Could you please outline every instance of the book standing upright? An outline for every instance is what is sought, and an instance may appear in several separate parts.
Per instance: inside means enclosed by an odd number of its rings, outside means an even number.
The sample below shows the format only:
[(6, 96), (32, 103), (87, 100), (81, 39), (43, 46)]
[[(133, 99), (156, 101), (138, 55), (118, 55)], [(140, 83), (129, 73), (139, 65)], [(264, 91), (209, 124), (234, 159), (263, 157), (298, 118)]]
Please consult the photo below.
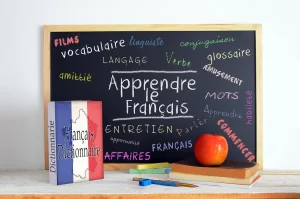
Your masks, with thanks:
[(103, 155), (103, 138), (102, 115), (102, 101), (67, 101), (59, 102), (49, 102), (48, 107), (48, 133), (49, 155), (49, 173), (50, 183), (56, 185), (87, 181), (95, 180), (104, 178)]

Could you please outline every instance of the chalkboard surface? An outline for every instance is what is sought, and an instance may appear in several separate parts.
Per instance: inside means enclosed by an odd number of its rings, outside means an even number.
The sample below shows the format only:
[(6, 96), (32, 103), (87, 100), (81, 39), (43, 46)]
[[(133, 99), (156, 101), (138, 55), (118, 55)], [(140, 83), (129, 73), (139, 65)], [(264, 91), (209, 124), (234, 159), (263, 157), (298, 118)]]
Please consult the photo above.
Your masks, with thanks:
[(241, 30), (233, 26), (232, 30), (216, 30), (196, 31), (178, 29), (174, 30), (135, 30), (124, 31), (108, 30), (98, 31), (77, 29), (72, 31), (49, 31), (49, 63), (50, 67), (49, 82), (49, 100), (54, 101), (77, 100), (103, 100), (104, 163), (134, 163), (175, 162), (185, 158), (193, 153), (193, 145), (197, 137), (204, 133), (221, 134), (227, 139), (229, 146), (228, 160), (249, 161), (258, 161), (259, 152), (258, 145), (258, 105), (257, 75), (259, 70), (257, 29), (249, 29)]

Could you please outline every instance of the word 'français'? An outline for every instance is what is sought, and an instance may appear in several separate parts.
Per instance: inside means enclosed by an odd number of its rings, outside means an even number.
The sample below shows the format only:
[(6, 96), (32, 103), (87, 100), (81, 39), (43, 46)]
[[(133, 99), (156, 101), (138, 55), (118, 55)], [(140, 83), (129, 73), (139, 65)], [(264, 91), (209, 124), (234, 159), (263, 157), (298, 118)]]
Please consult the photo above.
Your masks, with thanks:
[(251, 162), (255, 159), (255, 155), (247, 148), (243, 142), (232, 130), (226, 122), (222, 119), (221, 119), (217, 121), (217, 125), (224, 131), (236, 146), (241, 152), (248, 161)]
[[(175, 80), (165, 79), (157, 80), (159, 79), (144, 79), (142, 80), (138, 78), (121, 78), (119, 82), (117, 82), (113, 74), (112, 74), (110, 82), (107, 90), (112, 90), (113, 87), (115, 90), (120, 92), (120, 97), (123, 99), (124, 91), (128, 90), (131, 94), (131, 98), (134, 98), (137, 91), (140, 90), (144, 91), (145, 95), (145, 103), (137, 103), (132, 100), (126, 100), (126, 113), (129, 114), (130, 112), (134, 115), (138, 113), (142, 115), (149, 115), (158, 113), (162, 116), (165, 116), (167, 114), (171, 115), (182, 114), (188, 114), (187, 102), (179, 102), (179, 100), (175, 100), (175, 102), (168, 104), (161, 104), (157, 105), (160, 92), (166, 90), (170, 90), (176, 93), (182, 92), (186, 89), (192, 91), (196, 90), (195, 86), (197, 81), (194, 79), (183, 79), (178, 76), (177, 75)], [(150, 101), (152, 103), (147, 103)]]
[(247, 120), (246, 124), (252, 124), (253, 110), (253, 104), (252, 95), (252, 91), (247, 91), (245, 92), (246, 96), (246, 105), (245, 103), (246, 117), (247, 119), (246, 122)]
[(204, 109), (204, 112), (210, 115), (208, 116), (211, 117), (215, 118), (215, 116), (222, 116), (234, 118), (239, 118), (239, 119), (243, 118), (242, 115), (235, 112), (235, 110), (234, 108), (232, 112), (230, 112), (222, 111), (209, 109), (208, 105), (206, 105)]
[(106, 152), (104, 158), (104, 160), (137, 160), (141, 161), (146, 160), (150, 160), (151, 156), (150, 152)]
[(198, 128), (203, 125), (206, 124), (207, 119), (205, 119), (202, 121), (198, 118), (197, 120), (193, 120), (192, 123), (193, 124), (188, 127), (181, 129), (176, 129), (177, 132), (180, 137), (182, 133), (182, 132), (187, 133), (188, 133), (193, 130), (194, 126), (196, 128)]
[(148, 133), (154, 134), (171, 133), (172, 135), (173, 127), (169, 125), (157, 125), (151, 124), (153, 125), (148, 124), (138, 125), (122, 124), (120, 125), (113, 125), (115, 126), (110, 125), (106, 125), (105, 130), (105, 131), (107, 134), (112, 133), (131, 133), (133, 134)]
[(193, 51), (194, 50), (199, 46), (204, 46), (204, 48), (208, 48), (211, 45), (215, 44), (219, 44), (226, 43), (235, 42), (235, 39), (231, 37), (222, 38), (221, 39), (219, 35), (216, 39), (210, 40), (200, 40), (184, 42), (180, 42), (179, 45), (181, 47), (192, 47)]
[(218, 60), (222, 60), (236, 58), (236, 59), (241, 58), (246, 56), (247, 57), (251, 56), (250, 51), (250, 49), (246, 49), (242, 50), (240, 49), (235, 50), (237, 51), (233, 51), (217, 53), (213, 52), (213, 53), (208, 55), (207, 58), (210, 62), (210, 65), (213, 65), (214, 61)]
[(166, 151), (171, 150), (179, 150), (192, 148), (193, 145), (191, 140), (187, 140), (189, 141), (178, 141), (174, 142), (160, 143), (152, 144), (152, 152)]
[(212, 92), (214, 93), (207, 92), (207, 93), (205, 97), (206, 100), (208, 97), (214, 99), (214, 100), (219, 99), (217, 100), (226, 99), (234, 99), (234, 100), (238, 99), (238, 92), (219, 92), (217, 95), (217, 92)]
[(92, 80), (92, 75), (91, 77), (90, 73), (77, 73), (73, 72), (71, 73), (61, 73), (59, 74), (59, 78), (63, 80), (69, 80), (78, 81), (91, 82)]

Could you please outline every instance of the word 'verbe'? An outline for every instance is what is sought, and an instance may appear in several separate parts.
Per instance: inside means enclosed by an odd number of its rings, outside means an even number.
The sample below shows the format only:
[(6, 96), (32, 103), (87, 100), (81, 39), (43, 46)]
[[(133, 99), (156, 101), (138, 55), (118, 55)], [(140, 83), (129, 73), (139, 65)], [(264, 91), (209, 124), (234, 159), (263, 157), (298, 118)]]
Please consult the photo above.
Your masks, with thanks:
[(104, 157), (105, 161), (106, 159), (111, 160), (139, 160), (141, 161), (146, 160), (150, 160), (151, 157), (150, 152), (106, 152)]
[(145, 133), (149, 133), (153, 134), (160, 133), (158, 134), (167, 133), (172, 133), (173, 126), (163, 125), (157, 125), (151, 124), (153, 125), (148, 124), (138, 125), (122, 124), (120, 125), (113, 125), (115, 126), (110, 125), (106, 125), (105, 130), (106, 133), (124, 133), (139, 134), (144, 132)]
[(145, 92), (145, 103), (136, 103), (131, 100), (126, 100), (126, 112), (128, 115), (131, 111), (134, 115), (138, 113), (144, 115), (149, 115), (157, 113), (161, 114), (161, 116), (165, 116), (167, 114), (171, 115), (184, 114), (188, 113), (187, 102), (180, 102), (176, 99), (174, 103), (166, 104), (161, 104), (157, 105), (160, 92), (167, 90), (171, 90), (177, 93), (183, 92), (186, 88), (187, 89), (192, 91), (197, 89), (194, 87), (196, 83), (195, 79), (183, 79), (176, 75), (176, 80), (171, 81), (167, 79), (160, 79), (162, 80), (154, 79), (142, 79), (137, 78), (123, 79), (122, 77), (118, 83), (116, 80), (113, 74), (109, 84), (108, 90), (111, 90), (113, 86), (116, 91), (120, 91), (120, 97), (123, 98), (125, 90), (131, 91), (131, 98), (134, 98), (137, 91), (141, 90)]
[(180, 42), (180, 47), (187, 47), (191, 46), (194, 51), (198, 46), (202, 45), (206, 48), (210, 47), (208, 46), (214, 44), (219, 44), (233, 42), (236, 40), (233, 38), (228, 37), (226, 38), (220, 38), (220, 36), (219, 35), (216, 39), (212, 40), (202, 40), (201, 42), (201, 40), (185, 42)]
[(248, 149), (242, 141), (236, 134), (232, 132), (232, 130), (226, 122), (222, 119), (221, 119), (217, 121), (217, 125), (224, 131), (236, 146), (241, 152), (248, 161), (251, 162), (255, 159), (255, 155)]
[(124, 40), (120, 39), (122, 40), (115, 40), (117, 41), (109, 40), (108, 42), (104, 42), (100, 41), (99, 45), (95, 45), (91, 46), (86, 45), (80, 48), (78, 48), (74, 50), (70, 49), (66, 51), (61, 52), (62, 57), (65, 58), (69, 56), (70, 57), (74, 56), (75, 55), (77, 56), (82, 55), (86, 55), (90, 54), (94, 52), (98, 52), (109, 51), (113, 49), (115, 49), (125, 47)]
[(233, 83), (238, 84), (240, 87), (243, 80), (239, 79), (228, 74), (215, 68), (210, 65), (212, 64), (208, 64), (203, 67), (203, 70), (205, 70), (213, 74), (217, 77), (220, 76), (222, 78), (232, 82)]
[(168, 64), (172, 63), (172, 64), (185, 67), (186, 65), (186, 67), (190, 67), (191, 66), (191, 62), (190, 61), (186, 61), (184, 58), (180, 59), (177, 58), (177, 59), (173, 57), (174, 52), (171, 53), (171, 55), (168, 55), (167, 51), (166, 54), (167, 62)]
[(224, 59), (222, 60), (228, 59), (237, 58), (235, 59), (241, 58), (245, 56), (251, 56), (250, 51), (250, 49), (242, 50), (239, 49), (233, 52), (232, 51), (226, 52), (217, 53), (213, 52), (213, 53), (208, 55), (207, 58), (210, 62), (210, 65), (213, 65), (213, 62), (217, 60)]
[[(205, 97), (206, 100), (207, 98), (208, 97), (212, 97), (214, 99), (219, 99), (217, 100), (224, 99), (224, 96), (226, 100), (227, 99), (238, 99), (238, 92), (219, 92), (218, 94), (215, 92), (212, 93), (212, 94), (209, 92), (208, 91)], [(226, 95), (227, 97), (225, 97)]]
[(246, 105), (245, 103), (246, 116), (247, 120), (246, 124), (252, 124), (253, 110), (251, 109), (253, 109), (252, 105), (253, 107), (252, 103), (253, 105), (252, 96), (252, 91), (247, 91), (245, 92), (246, 96)]
[(174, 149), (178, 151), (179, 150), (183, 149), (187, 149), (192, 148), (193, 145), (191, 140), (187, 140), (189, 141), (178, 141), (174, 142), (160, 143), (152, 144), (152, 152), (157, 151), (163, 151), (172, 150)]

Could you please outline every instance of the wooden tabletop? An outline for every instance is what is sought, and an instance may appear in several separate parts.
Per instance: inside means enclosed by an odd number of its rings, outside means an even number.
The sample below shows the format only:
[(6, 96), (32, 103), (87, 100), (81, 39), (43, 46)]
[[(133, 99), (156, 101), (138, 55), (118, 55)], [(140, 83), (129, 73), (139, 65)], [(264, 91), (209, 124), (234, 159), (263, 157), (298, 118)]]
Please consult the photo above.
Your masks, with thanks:
[(138, 175), (128, 174), (128, 171), (105, 171), (105, 179), (101, 180), (86, 182), (62, 185), (57, 186), (49, 184), (48, 179), (48, 171), (42, 170), (40, 171), (20, 171), (0, 172), (0, 198), (10, 198), (14, 199), (19, 198), (31, 198), (35, 199), (42, 198), (56, 199), (57, 198), (80, 198), (103, 199), (133, 199), (137, 198), (172, 199), (215, 198), (300, 198), (300, 175), (284, 174), (274, 173), (276, 174), (270, 174), (266, 172), (262, 172), (262, 180), (250, 189), (212, 186), (203, 185), (196, 188), (176, 187), (172, 187), (153, 185), (145, 187), (138, 186), (137, 182), (132, 181), (132, 177), (144, 177), (167, 180), (167, 175)]

